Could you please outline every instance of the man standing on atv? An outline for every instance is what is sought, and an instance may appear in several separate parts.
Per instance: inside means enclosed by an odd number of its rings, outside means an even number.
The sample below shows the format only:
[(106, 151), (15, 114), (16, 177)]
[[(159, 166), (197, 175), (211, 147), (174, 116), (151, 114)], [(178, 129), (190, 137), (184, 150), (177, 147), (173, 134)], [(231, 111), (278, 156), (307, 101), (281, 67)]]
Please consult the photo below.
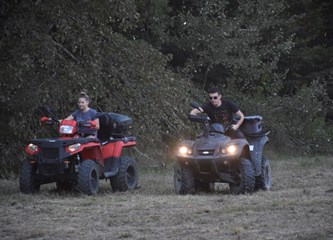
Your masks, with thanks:
[[(244, 120), (244, 116), (240, 109), (236, 105), (233, 101), (226, 99), (222, 99), (222, 95), (220, 91), (217, 87), (212, 87), (207, 90), (208, 93), (209, 101), (198, 109), (193, 109), (190, 114), (197, 115), (201, 113), (206, 113), (210, 119), (210, 124), (217, 123), (221, 124), (227, 128), (225, 135), (226, 135), (233, 139), (245, 138), (242, 132), (238, 130)], [(234, 114), (240, 117), (236, 124), (233, 121)]]

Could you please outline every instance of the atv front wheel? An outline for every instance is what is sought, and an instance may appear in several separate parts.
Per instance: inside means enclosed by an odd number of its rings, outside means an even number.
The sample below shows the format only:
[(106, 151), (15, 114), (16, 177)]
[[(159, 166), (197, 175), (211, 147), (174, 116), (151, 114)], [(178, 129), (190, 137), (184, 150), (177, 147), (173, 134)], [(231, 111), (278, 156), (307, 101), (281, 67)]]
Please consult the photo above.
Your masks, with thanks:
[(261, 170), (261, 175), (256, 177), (256, 184), (255, 189), (257, 190), (259, 189), (266, 190), (270, 189), (272, 185), (272, 181), (271, 168), (269, 161), (265, 156), (262, 157)]
[(252, 164), (250, 160), (243, 158), (240, 159), (238, 183), (229, 183), (230, 190), (232, 194), (250, 193), (253, 192), (255, 186), (255, 182), (254, 169)]
[(29, 194), (38, 192), (40, 189), (40, 184), (36, 183), (35, 177), (36, 171), (36, 166), (31, 164), (29, 160), (27, 159), (25, 159), (22, 164), (20, 176), (19, 180), (20, 190), (22, 193)]
[(81, 163), (81, 164), (79, 168), (77, 182), (78, 180), (77, 187), (76, 185), (77, 190), (88, 195), (94, 195), (98, 192), (99, 186), (99, 178), (98, 167), (95, 161), (91, 160), (86, 160)]
[(174, 166), (174, 187), (177, 194), (185, 195), (186, 194), (193, 194), (195, 191), (195, 184), (194, 177), (193, 173), (191, 169), (185, 166), (183, 166), (178, 162), (176, 162)]
[(114, 177), (110, 178), (111, 189), (112, 187), (113, 191), (122, 191), (133, 190), (137, 187), (138, 181), (138, 172), (137, 165), (134, 159), (130, 157), (121, 157), (120, 160), (120, 167), (118, 172)]

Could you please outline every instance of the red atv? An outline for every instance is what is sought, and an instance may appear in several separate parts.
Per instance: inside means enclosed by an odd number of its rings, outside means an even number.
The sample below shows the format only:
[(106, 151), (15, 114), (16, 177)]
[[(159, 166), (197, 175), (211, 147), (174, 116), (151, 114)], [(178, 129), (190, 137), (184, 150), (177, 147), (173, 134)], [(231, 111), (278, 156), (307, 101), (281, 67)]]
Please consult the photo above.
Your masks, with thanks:
[(115, 113), (98, 113), (98, 117), (100, 122), (100, 128), (98, 131), (97, 138), (82, 138), (77, 134), (78, 127), (82, 124), (86, 127), (94, 127), (94, 121), (84, 122), (77, 122), (73, 120), (62, 120), (60, 123), (56, 117), (46, 118), (47, 117), (40, 118), (45, 125), (52, 125), (57, 124), (60, 138), (52, 138), (32, 139), (25, 149), (29, 157), (23, 161), (20, 177), (20, 191), (24, 193), (34, 193), (39, 191), (40, 185), (55, 182), (58, 190), (70, 191), (75, 189), (81, 192), (89, 195), (93, 195), (97, 193), (99, 188), (99, 179), (109, 179), (111, 186), (114, 191), (120, 191), (133, 190), (137, 187), (138, 179), (138, 170), (136, 161), (131, 157), (123, 155), (124, 149), (136, 146), (136, 139), (131, 133), (132, 123), (132, 119), (127, 116)]

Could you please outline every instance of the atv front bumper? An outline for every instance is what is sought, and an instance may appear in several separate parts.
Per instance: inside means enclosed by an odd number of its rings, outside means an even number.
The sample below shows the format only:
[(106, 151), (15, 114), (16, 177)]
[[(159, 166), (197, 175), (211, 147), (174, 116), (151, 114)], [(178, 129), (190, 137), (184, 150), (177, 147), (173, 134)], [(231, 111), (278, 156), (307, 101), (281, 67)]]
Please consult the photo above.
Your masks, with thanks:
[(227, 182), (232, 182), (231, 175), (236, 174), (240, 162), (238, 157), (227, 155), (223, 156), (219, 155), (220, 156), (209, 156), (187, 156), (185, 157), (181, 156), (177, 156), (177, 162), (184, 166), (191, 168), (195, 175), (200, 175), (207, 178), (219, 180), (223, 180)]

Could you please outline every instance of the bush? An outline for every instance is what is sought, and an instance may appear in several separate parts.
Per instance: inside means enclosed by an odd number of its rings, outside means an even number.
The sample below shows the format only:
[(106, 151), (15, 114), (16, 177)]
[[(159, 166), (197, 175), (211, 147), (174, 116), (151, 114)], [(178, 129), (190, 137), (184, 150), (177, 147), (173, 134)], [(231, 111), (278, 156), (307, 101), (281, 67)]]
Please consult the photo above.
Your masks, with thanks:
[(280, 151), (291, 151), (300, 154), (327, 153), (333, 150), (329, 147), (332, 143), (333, 127), (325, 123), (326, 108), (324, 104), (327, 98), (325, 95), (325, 85), (321, 84), (315, 80), (310, 86), (301, 88), (294, 96), (280, 96), (276, 95), (266, 96), (261, 95), (241, 97), (236, 95), (237, 102), (243, 111), (245, 115), (262, 115), (264, 119), (263, 124), (264, 129), (271, 131), (270, 137), (270, 141), (275, 148)]

